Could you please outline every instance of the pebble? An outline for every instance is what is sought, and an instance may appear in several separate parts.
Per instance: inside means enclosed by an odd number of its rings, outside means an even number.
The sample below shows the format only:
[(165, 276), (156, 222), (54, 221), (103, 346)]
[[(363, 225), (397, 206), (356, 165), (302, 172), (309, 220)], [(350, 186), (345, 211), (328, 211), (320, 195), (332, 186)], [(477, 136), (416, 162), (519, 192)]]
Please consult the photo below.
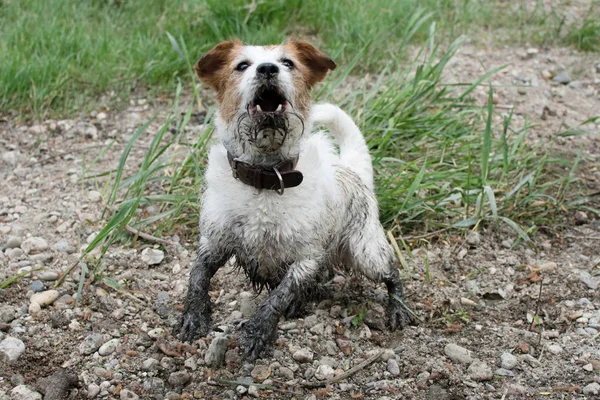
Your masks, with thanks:
[(59, 276), (58, 272), (52, 271), (42, 271), (38, 273), (37, 274), (38, 278), (43, 281), (55, 281), (57, 280)]
[(571, 82), (571, 78), (569, 74), (565, 71), (559, 73), (552, 78), (552, 81), (560, 83), (566, 85)]
[(479, 232), (473, 231), (469, 233), (466, 239), (467, 244), (468, 244), (473, 247), (477, 246), (480, 243), (481, 239)]
[(493, 376), (491, 368), (484, 362), (479, 360), (474, 360), (468, 368), (467, 372), (470, 378), (475, 381), (487, 381), (492, 380)]
[(596, 395), (600, 394), (600, 384), (595, 382), (589, 384), (583, 388), (583, 394), (586, 395)]
[(310, 328), (310, 332), (317, 335), (323, 335), (325, 327), (323, 323), (318, 323)]
[(474, 301), (470, 299), (463, 297), (460, 300), (461, 305), (472, 307), (476, 306), (477, 303)]
[(64, 253), (71, 254), (75, 252), (76, 251), (75, 247), (70, 244), (69, 242), (65, 241), (59, 241), (54, 245), (54, 249), (59, 252)]
[(172, 385), (178, 387), (182, 387), (186, 385), (191, 379), (191, 376), (187, 371), (183, 370), (185, 371), (180, 371), (174, 372), (169, 375), (168, 382)]
[(319, 380), (324, 380), (332, 378), (334, 375), (335, 371), (331, 366), (327, 365), (320, 365), (315, 372), (315, 377)]
[(456, 362), (465, 364), (469, 364), (473, 362), (473, 359), (470, 351), (462, 347), (455, 344), (449, 344), (444, 347), (444, 352), (447, 357)]
[(98, 203), (102, 201), (102, 196), (100, 192), (94, 190), (90, 190), (92, 191), (89, 191), (87, 196), (90, 201), (94, 203)]
[(49, 248), (48, 242), (44, 239), (40, 237), (31, 237), (26, 239), (22, 242), (21, 248), (26, 254), (43, 252)]
[(141, 255), (142, 261), (143, 261), (148, 265), (157, 265), (161, 263), (163, 261), (164, 257), (164, 252), (157, 249), (147, 248), (142, 251)]
[(219, 366), (224, 363), (225, 359), (225, 354), (227, 350), (228, 345), (228, 341), (227, 337), (221, 336), (213, 339), (210, 344), (206, 352), (205, 357), (205, 362), (207, 366), (211, 367), (215, 367)]
[(2, 306), (0, 309), (0, 321), (1, 321), (7, 324), (11, 323), (16, 317), (16, 313), (15, 309), (11, 306), (6, 305), (8, 306)]
[(13, 388), (11, 392), (10, 400), (41, 400), (43, 395), (31, 389), (25, 385), (20, 385)]
[(8, 260), (18, 260), (24, 253), (24, 251), (22, 249), (18, 248), (14, 248), (12, 249), (8, 249), (5, 251), (5, 255), (10, 259)]
[(10, 236), (7, 241), (5, 247), (8, 249), (18, 248), (21, 246), (22, 242), (21, 238), (17, 236)]
[(34, 302), (31, 302), (28, 308), (28, 314), (34, 316), (41, 312), (41, 307), (38, 303)]
[(32, 281), (30, 287), (33, 292), (36, 293), (44, 291), (46, 288), (43, 282), (38, 280), (34, 281)]
[(596, 290), (598, 288), (599, 284), (599, 280), (595, 278), (592, 277), (589, 272), (585, 271), (580, 271), (580, 281), (583, 283), (590, 289)]
[(90, 398), (95, 398), (100, 392), (100, 387), (96, 384), (95, 383), (91, 383), (88, 387), (87, 392), (87, 397)]
[(502, 368), (498, 368), (494, 373), (494, 375), (499, 376), (506, 376), (513, 377), (516, 375), (510, 370)]
[(561, 346), (554, 344), (552, 344), (547, 346), (547, 350), (551, 353), (557, 355), (563, 352), (563, 350)]
[(130, 390), (126, 389), (122, 389), (120, 393), (120, 399), (125, 400), (135, 400), (139, 399), (139, 396), (137, 394)]
[(98, 350), (101, 345), (104, 338), (102, 334), (96, 333), (92, 333), (87, 336), (79, 346), (79, 350), (80, 354), (85, 355), (89, 355), (93, 353)]
[(502, 368), (507, 370), (511, 370), (516, 366), (518, 361), (516, 357), (510, 353), (503, 353), (501, 356), (501, 366)]
[(59, 296), (59, 292), (56, 290), (49, 290), (37, 293), (31, 296), (30, 303), (36, 303), (43, 307), (53, 304)]
[(11, 336), (7, 336), (0, 344), (0, 359), (4, 362), (13, 362), (17, 361), (20, 356), (25, 352), (25, 344), (19, 339)]
[(294, 379), (294, 373), (290, 368), (286, 367), (279, 367), (278, 370), (278, 375), (286, 379), (286, 380), (290, 380)]
[(293, 359), (299, 362), (305, 363), (306, 362), (312, 362), (313, 358), (313, 353), (310, 349), (306, 348), (304, 348), (294, 352), (293, 356)]
[(587, 364), (582, 367), (585, 371), (592, 372), (593, 370), (593, 364), (589, 363)]
[(400, 373), (400, 369), (398, 363), (395, 359), (391, 358), (387, 361), (387, 368), (388, 372), (394, 376), (398, 376)]
[(163, 338), (167, 336), (167, 332), (162, 328), (155, 328), (147, 332), (149, 337), (155, 340), (160, 339), (158, 338)]
[(290, 322), (283, 324), (279, 326), (280, 329), (285, 331), (298, 328), (297, 327), (297, 323), (295, 322)]
[(250, 385), (247, 392), (249, 396), (251, 396), (257, 398), (259, 397), (259, 391), (257, 387), (253, 385)]
[(262, 382), (268, 378), (271, 374), (271, 369), (269, 366), (261, 365), (259, 364), (254, 367), (251, 372), (251, 375), (255, 382)]
[(120, 343), (120, 339), (116, 338), (117, 339), (112, 339), (103, 344), (98, 350), (98, 353), (102, 356), (106, 356), (112, 354)]

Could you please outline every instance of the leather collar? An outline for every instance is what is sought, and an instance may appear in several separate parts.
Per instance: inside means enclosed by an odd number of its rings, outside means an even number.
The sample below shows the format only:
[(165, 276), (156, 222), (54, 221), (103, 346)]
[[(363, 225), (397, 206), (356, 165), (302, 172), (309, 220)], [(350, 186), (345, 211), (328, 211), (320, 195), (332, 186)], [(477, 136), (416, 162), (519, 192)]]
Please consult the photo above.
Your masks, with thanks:
[(260, 189), (275, 190), (278, 194), (282, 195), (285, 188), (295, 187), (301, 184), (303, 180), (303, 174), (295, 169), (298, 161), (298, 157), (282, 161), (275, 165), (270, 167), (255, 165), (236, 160), (234, 156), (228, 151), (227, 154), (228, 160), (233, 172), (233, 177), (248, 185), (260, 190)]

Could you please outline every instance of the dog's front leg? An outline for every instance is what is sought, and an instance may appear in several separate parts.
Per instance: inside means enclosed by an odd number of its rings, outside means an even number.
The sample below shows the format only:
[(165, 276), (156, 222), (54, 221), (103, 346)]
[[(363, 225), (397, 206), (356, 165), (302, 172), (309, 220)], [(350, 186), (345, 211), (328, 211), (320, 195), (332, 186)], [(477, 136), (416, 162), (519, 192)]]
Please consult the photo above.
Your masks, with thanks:
[(201, 238), (200, 243), (200, 248), (194, 265), (190, 274), (189, 285), (188, 291), (183, 312), (178, 325), (174, 327), (174, 334), (179, 336), (181, 340), (187, 341), (191, 341), (207, 335), (210, 329), (211, 311), (211, 303), (209, 293), (210, 281), (219, 268), (225, 264), (229, 257), (226, 252), (220, 251), (209, 245), (205, 238)]
[(252, 316), (248, 322), (244, 325), (240, 343), (244, 350), (246, 360), (251, 362), (260, 357), (267, 346), (275, 341), (277, 336), (277, 325), (280, 318), (293, 302), (302, 300), (305, 286), (313, 283), (317, 272), (317, 262), (313, 260), (304, 260), (292, 264), (280, 284), (271, 292), (269, 297), (256, 313)]

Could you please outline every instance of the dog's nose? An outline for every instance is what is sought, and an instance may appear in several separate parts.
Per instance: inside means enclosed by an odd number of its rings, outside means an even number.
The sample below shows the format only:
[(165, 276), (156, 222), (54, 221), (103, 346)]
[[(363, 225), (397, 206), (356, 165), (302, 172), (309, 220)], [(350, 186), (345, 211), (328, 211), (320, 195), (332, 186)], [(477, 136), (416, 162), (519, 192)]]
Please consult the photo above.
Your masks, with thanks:
[(259, 65), (258, 64), (257, 71), (258, 74), (268, 78), (272, 77), (278, 74), (279, 70), (279, 68), (276, 64), (270, 63), (263, 63)]

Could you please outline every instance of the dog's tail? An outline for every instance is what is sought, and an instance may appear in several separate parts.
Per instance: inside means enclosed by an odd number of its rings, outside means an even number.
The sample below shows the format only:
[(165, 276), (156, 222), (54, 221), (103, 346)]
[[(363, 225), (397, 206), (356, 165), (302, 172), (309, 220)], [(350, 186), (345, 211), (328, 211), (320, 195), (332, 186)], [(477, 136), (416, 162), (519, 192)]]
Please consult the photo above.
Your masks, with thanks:
[(315, 125), (323, 125), (329, 129), (335, 138), (339, 145), (340, 153), (340, 159), (343, 165), (355, 172), (369, 188), (373, 189), (373, 173), (372, 162), (370, 154), (364, 138), (359, 129), (350, 116), (338, 107), (331, 104), (318, 104), (313, 106), (311, 115), (312, 120)]

